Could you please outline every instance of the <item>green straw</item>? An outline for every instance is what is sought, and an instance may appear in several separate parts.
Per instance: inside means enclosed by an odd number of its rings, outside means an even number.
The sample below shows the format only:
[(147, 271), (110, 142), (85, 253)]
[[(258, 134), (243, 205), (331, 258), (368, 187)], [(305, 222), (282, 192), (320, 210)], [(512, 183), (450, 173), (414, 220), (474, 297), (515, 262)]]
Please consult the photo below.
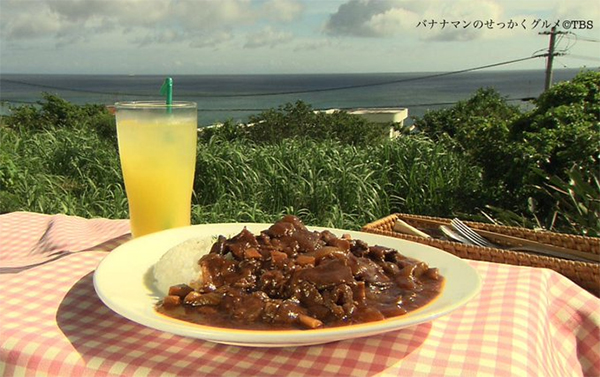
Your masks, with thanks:
[(164, 82), (160, 89), (160, 94), (166, 97), (167, 112), (169, 113), (173, 112), (171, 107), (173, 99), (173, 79), (169, 77), (167, 77), (164, 81)]

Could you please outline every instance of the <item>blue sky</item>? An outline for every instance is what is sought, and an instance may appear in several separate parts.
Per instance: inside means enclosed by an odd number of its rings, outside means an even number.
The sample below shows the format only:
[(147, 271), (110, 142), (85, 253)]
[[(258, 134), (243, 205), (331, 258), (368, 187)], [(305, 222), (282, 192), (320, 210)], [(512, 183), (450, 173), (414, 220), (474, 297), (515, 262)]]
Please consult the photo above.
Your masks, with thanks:
[[(569, 33), (559, 35), (557, 49), (567, 54), (555, 60), (555, 68), (599, 67), (600, 63), (600, 3), (596, 0), (478, 0), (159, 0), (0, 0), (0, 73), (170, 74), (326, 73), (451, 71), (528, 57), (547, 49), (549, 38), (538, 34), (558, 23), (558, 30)], [(504, 66), (497, 69), (543, 69), (545, 64), (542, 57)]]

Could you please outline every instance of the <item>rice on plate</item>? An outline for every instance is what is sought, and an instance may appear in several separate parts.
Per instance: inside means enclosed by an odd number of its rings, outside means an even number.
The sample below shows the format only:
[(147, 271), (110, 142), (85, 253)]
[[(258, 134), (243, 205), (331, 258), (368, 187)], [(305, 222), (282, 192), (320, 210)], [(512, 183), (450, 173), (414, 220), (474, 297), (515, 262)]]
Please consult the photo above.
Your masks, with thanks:
[(193, 286), (202, 283), (202, 273), (198, 264), (198, 260), (204, 255), (209, 253), (214, 241), (211, 237), (204, 237), (202, 238), (192, 238), (181, 243), (168, 250), (153, 267), (153, 274), (155, 281), (156, 288), (164, 295), (168, 295), (169, 287), (183, 283)]

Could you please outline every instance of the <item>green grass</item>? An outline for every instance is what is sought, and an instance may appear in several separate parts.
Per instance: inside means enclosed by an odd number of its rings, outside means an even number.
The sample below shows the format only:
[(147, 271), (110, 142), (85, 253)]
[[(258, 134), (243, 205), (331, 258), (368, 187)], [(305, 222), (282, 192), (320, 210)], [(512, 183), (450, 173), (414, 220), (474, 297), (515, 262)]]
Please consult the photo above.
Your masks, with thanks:
[[(245, 141), (225, 142), (214, 138), (207, 143), (199, 142), (193, 200), (193, 223), (238, 221), (269, 222), (286, 213), (298, 214), (307, 224), (353, 229), (395, 211), (400, 211), (436, 215), (449, 215), (454, 212), (467, 210), (471, 203), (462, 199), (479, 190), (479, 176), (456, 155), (445, 151), (438, 145), (424, 138), (412, 137), (386, 141), (376, 146), (358, 147), (331, 140), (289, 139), (274, 144), (258, 145)], [(112, 140), (106, 140), (84, 128), (33, 131), (20, 128), (1, 127), (0, 213), (21, 210), (48, 213), (62, 213), (87, 217), (127, 218), (127, 205), (116, 148)]]
[(424, 138), (413, 137), (386, 141), (378, 145), (360, 148), (333, 141), (318, 141), (303, 139), (290, 139), (275, 144), (259, 146), (243, 142), (224, 143), (215, 141), (199, 145), (196, 171), (194, 220), (198, 222), (211, 221), (271, 221), (284, 213), (295, 213), (310, 224), (354, 229), (396, 211), (408, 211), (425, 214), (446, 215), (467, 209), (470, 203), (461, 199), (478, 190), (479, 175), (457, 156), (443, 151), (439, 146)]
[(48, 213), (64, 213), (88, 217), (122, 218), (127, 216), (127, 206), (116, 149), (99, 138), (96, 134), (82, 130), (59, 129), (36, 132), (28, 132), (22, 129), (15, 130), (0, 126), (0, 212), (20, 210)]

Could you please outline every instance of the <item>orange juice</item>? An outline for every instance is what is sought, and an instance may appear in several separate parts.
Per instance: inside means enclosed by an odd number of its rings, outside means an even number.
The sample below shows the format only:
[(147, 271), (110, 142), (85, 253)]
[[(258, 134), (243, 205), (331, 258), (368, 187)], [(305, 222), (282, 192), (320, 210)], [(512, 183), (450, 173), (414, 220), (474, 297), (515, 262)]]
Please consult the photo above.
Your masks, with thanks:
[[(197, 114), (195, 104), (192, 109), (185, 108), (179, 109), (175, 103), (170, 113), (162, 106), (145, 110), (137, 108), (131, 109), (124, 105), (117, 104), (117, 130), (120, 159), (128, 201), (132, 233), (135, 237), (166, 229), (190, 225), (191, 209), (191, 198), (195, 168), (197, 135)], [(144, 103), (135, 103), (139, 107)]]

